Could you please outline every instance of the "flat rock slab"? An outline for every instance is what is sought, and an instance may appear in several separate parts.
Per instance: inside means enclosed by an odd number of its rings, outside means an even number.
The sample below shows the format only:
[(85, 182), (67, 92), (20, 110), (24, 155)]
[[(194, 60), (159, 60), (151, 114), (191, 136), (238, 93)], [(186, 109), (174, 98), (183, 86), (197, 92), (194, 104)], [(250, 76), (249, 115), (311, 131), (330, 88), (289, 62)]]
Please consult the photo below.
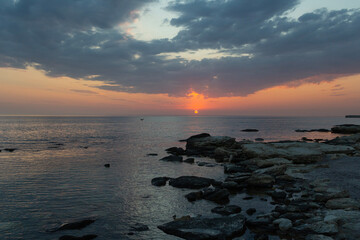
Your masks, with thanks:
[(209, 187), (212, 183), (216, 182), (214, 181), (216, 180), (207, 178), (194, 176), (183, 176), (176, 178), (172, 179), (169, 181), (169, 185), (177, 188), (181, 188), (198, 189), (206, 187)]
[(213, 218), (204, 218), (200, 217), (192, 218), (184, 220), (174, 221), (158, 226), (158, 228), (168, 234), (173, 235), (185, 239), (199, 240), (212, 239), (230, 239), (237, 236), (241, 236), (244, 232), (245, 228), (245, 217), (239, 214), (239, 215), (225, 217)]
[(360, 133), (360, 125), (350, 124), (345, 124), (341, 125), (337, 125), (332, 128), (331, 127), (331, 132), (333, 133), (350, 134)]

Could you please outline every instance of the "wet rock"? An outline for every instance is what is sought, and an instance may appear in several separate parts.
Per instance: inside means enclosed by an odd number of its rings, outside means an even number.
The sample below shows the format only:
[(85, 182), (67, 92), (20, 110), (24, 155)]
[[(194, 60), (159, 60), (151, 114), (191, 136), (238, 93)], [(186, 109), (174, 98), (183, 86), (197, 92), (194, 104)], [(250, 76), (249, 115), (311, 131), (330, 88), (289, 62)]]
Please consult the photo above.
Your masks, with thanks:
[(156, 153), (148, 153), (147, 156), (158, 156), (158, 154)]
[(105, 169), (106, 168), (110, 168), (110, 164), (104, 164)]
[(155, 186), (165, 186), (167, 181), (171, 178), (165, 177), (155, 177), (157, 178), (153, 178), (151, 181), (151, 184)]
[(256, 209), (254, 208), (250, 208), (246, 210), (246, 213), (251, 216), (252, 215), (256, 212)]
[(254, 236), (254, 240), (269, 240), (269, 239), (268, 235), (264, 234), (257, 234)]
[(183, 148), (179, 147), (172, 147), (165, 150), (165, 151), (170, 154), (177, 155), (185, 155), (186, 151)]
[(194, 163), (195, 159), (193, 158), (188, 158), (183, 161), (186, 163)]
[(229, 196), (230, 194), (228, 190), (226, 189), (212, 188), (208, 188), (203, 191), (203, 199), (209, 200), (219, 204), (225, 204), (229, 202)]
[(86, 235), (79, 237), (74, 236), (70, 235), (65, 235), (60, 237), (59, 240), (91, 240), (96, 238), (98, 236), (94, 234), (88, 234), (90, 235)]
[(252, 200), (254, 198), (250, 196), (247, 197), (244, 197), (243, 200)]
[(272, 233), (276, 231), (276, 227), (273, 225), (271, 220), (270, 219), (262, 218), (260, 219), (247, 219), (246, 221), (246, 225), (252, 232), (257, 233)]
[(312, 235), (307, 235), (305, 239), (306, 240), (332, 240), (334, 239), (330, 237), (325, 235), (315, 234), (310, 234)]
[(244, 132), (257, 132), (260, 130), (256, 129), (244, 129), (240, 131)]
[(330, 235), (338, 233), (338, 225), (335, 223), (326, 223), (321, 221), (321, 222), (312, 223), (310, 226), (310, 229), (314, 231), (315, 233), (319, 234), (323, 234)]
[(280, 218), (273, 221), (273, 224), (278, 225), (279, 229), (284, 232), (285, 232), (290, 229), (293, 225), (292, 226), (292, 221), (288, 219), (284, 218)]
[(149, 227), (147, 225), (139, 223), (137, 223), (133, 225), (130, 227), (130, 230), (135, 231), (145, 231), (149, 230)]
[(195, 135), (192, 136), (185, 140), (188, 141), (196, 139), (210, 137), (211, 135), (207, 133), (203, 133)]
[(224, 188), (232, 190), (237, 190), (242, 189), (242, 186), (237, 183), (233, 181), (227, 181), (229, 182), (225, 182), (221, 184), (221, 187)]
[(330, 209), (351, 209), (355, 210), (359, 209), (359, 202), (353, 199), (349, 198), (338, 198), (336, 199), (331, 199), (326, 202), (325, 206)]
[(186, 149), (187, 153), (195, 150), (197, 152), (201, 154), (206, 156), (208, 155), (213, 156), (214, 154), (215, 149), (219, 147), (229, 147), (233, 145), (236, 142), (234, 138), (229, 137), (225, 136), (209, 136), (205, 137), (200, 137), (192, 138), (192, 137), (187, 140)]
[(183, 157), (182, 156), (170, 155), (166, 157), (165, 157), (159, 160), (161, 160), (161, 161), (176, 162), (181, 162), (183, 161)]
[(360, 125), (350, 124), (344, 124), (342, 125), (337, 125), (332, 128), (331, 127), (331, 132), (334, 133), (349, 134), (353, 134), (360, 133)]
[(6, 148), (2, 150), (9, 152), (13, 152), (18, 149), (15, 148)]
[(263, 174), (256, 175), (254, 174), (246, 181), (249, 186), (254, 187), (262, 187), (266, 188), (268, 187), (272, 187), (275, 182), (275, 179), (271, 175)]
[(213, 208), (211, 211), (211, 212), (216, 213), (218, 214), (227, 216), (233, 214), (240, 213), (242, 209), (239, 206), (235, 205), (228, 205), (226, 206), (222, 206)]
[(95, 220), (93, 219), (87, 219), (83, 220), (70, 223), (66, 223), (55, 229), (51, 230), (51, 232), (54, 232), (66, 230), (77, 230), (82, 229), (95, 222)]
[(192, 192), (188, 194), (185, 195), (185, 197), (186, 197), (188, 201), (192, 202), (194, 201), (201, 200), (203, 197), (203, 193), (202, 191), (198, 191), (196, 192)]
[(255, 163), (258, 167), (263, 168), (271, 167), (277, 165), (284, 165), (291, 164), (292, 162), (284, 158), (272, 158), (268, 159), (257, 159), (256, 158)]
[(243, 172), (244, 170), (245, 169), (241, 166), (230, 164), (226, 165), (224, 167), (224, 172), (227, 173), (232, 173)]
[(352, 134), (354, 135), (347, 136), (337, 137), (334, 139), (327, 141), (325, 142), (329, 144), (344, 145), (352, 145), (360, 142), (360, 134)]
[(190, 219), (170, 222), (157, 227), (166, 233), (182, 238), (187, 239), (199, 240), (206, 239), (230, 239), (243, 234), (245, 230), (245, 217), (241, 215), (234, 215), (236, 216), (231, 216), (215, 218), (205, 218), (201, 217), (191, 218)]
[(259, 174), (257, 175), (265, 174), (274, 176), (283, 175), (285, 172), (287, 168), (287, 166), (285, 165), (277, 165), (279, 166), (274, 166), (266, 168), (259, 169), (255, 171), (254, 170), (254, 174)]
[(181, 188), (198, 189), (210, 186), (214, 181), (213, 179), (206, 178), (202, 177), (192, 176), (183, 176), (176, 178), (172, 179), (169, 181), (169, 185), (177, 188)]

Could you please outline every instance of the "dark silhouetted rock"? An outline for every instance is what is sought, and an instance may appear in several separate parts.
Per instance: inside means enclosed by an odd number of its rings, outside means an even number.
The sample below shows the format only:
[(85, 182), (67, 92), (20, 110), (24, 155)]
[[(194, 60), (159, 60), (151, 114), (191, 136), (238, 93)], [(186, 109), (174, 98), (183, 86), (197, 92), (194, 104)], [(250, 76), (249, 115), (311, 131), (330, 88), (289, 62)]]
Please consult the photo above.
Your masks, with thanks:
[(251, 216), (252, 215), (256, 212), (256, 209), (254, 208), (250, 208), (246, 210), (246, 213)]
[(207, 133), (203, 133), (195, 135), (194, 135), (190, 137), (187, 139), (185, 140), (187, 141), (195, 139), (203, 138), (208, 137), (212, 136), (211, 135)]
[(262, 138), (256, 138), (255, 141), (260, 142), (264, 141), (264, 139)]
[(69, 235), (65, 235), (60, 237), (59, 240), (91, 240), (96, 238), (98, 236), (94, 234), (88, 234), (90, 235), (86, 235), (79, 237)]
[(166, 157), (165, 157), (159, 160), (161, 160), (161, 161), (176, 162), (181, 162), (183, 161), (183, 157), (182, 156), (170, 155)]
[(199, 217), (176, 221), (170, 222), (157, 227), (166, 233), (185, 239), (199, 240), (212, 239), (231, 239), (237, 236), (241, 236), (245, 230), (245, 217), (241, 215), (234, 215), (236, 216), (231, 216), (215, 218), (205, 218)]
[(2, 150), (9, 152), (13, 152), (18, 149), (15, 148), (6, 148)]
[(147, 156), (158, 156), (158, 154), (156, 153), (151, 153), (147, 154)]
[(244, 132), (257, 132), (260, 130), (256, 129), (244, 129), (240, 131)]
[(330, 132), (330, 130), (326, 129), (314, 129), (308, 130), (298, 129), (294, 131), (297, 132)]
[(186, 152), (183, 148), (179, 147), (173, 147), (166, 149), (166, 152), (174, 155), (184, 155)]
[(85, 219), (80, 221), (69, 223), (64, 224), (57, 228), (50, 231), (55, 232), (65, 230), (77, 230), (82, 229), (95, 222), (95, 220), (93, 219)]
[(194, 163), (195, 159), (193, 158), (188, 158), (183, 161), (186, 163)]
[(203, 192), (202, 191), (198, 191), (196, 192), (192, 192), (188, 194), (185, 195), (185, 197), (186, 197), (188, 201), (192, 202), (194, 201), (201, 200), (203, 196)]
[(210, 189), (205, 189), (203, 192), (203, 199), (209, 200), (219, 204), (225, 204), (229, 202), (229, 196), (230, 194), (228, 190), (226, 189), (221, 189), (217, 188), (213, 189), (214, 188), (208, 188)]
[(228, 205), (226, 206), (216, 207), (211, 210), (211, 212), (216, 213), (218, 214), (227, 216), (233, 214), (240, 213), (242, 209), (239, 206), (235, 205)]
[(183, 176), (176, 178), (172, 179), (169, 181), (169, 185), (170, 185), (177, 188), (181, 188), (198, 189), (210, 186), (214, 181), (213, 179), (206, 178), (202, 177), (190, 176)]
[(153, 178), (151, 181), (151, 184), (155, 186), (165, 186), (167, 181), (171, 178), (165, 177), (155, 177), (157, 178)]
[(350, 124), (344, 124), (342, 125), (337, 125), (330, 129), (332, 133), (349, 134), (353, 134), (360, 133), (360, 125)]
[(133, 225), (130, 227), (130, 230), (135, 231), (145, 231), (149, 230), (149, 227), (147, 225), (139, 223), (137, 223)]
[(104, 164), (104, 167), (109, 168), (110, 166), (110, 164)]

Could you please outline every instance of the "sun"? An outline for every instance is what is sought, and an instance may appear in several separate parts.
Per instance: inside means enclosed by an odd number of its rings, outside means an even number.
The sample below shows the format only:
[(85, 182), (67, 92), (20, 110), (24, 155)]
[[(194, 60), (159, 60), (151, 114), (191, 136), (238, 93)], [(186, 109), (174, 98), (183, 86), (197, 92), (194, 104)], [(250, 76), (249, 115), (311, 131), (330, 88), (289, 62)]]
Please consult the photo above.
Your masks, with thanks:
[(194, 110), (194, 114), (198, 114), (200, 112), (198, 110)]

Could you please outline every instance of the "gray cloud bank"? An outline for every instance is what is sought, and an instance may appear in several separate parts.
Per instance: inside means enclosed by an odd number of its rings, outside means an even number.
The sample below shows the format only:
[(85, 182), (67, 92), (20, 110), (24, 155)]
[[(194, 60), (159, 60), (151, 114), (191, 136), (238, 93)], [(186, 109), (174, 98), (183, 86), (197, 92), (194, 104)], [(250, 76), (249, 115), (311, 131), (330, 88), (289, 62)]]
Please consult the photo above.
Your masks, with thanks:
[[(103, 0), (1, 0), (0, 5), (0, 67), (24, 68), (32, 66), (45, 71), (48, 76), (64, 76), (104, 81), (103, 89), (139, 93), (164, 93), (173, 96), (183, 96), (191, 88), (210, 97), (231, 96), (244, 96), (262, 89), (303, 79), (314, 81), (330, 80), (340, 75), (360, 74), (360, 9), (347, 9), (335, 11), (321, 9), (303, 15), (297, 19), (288, 18), (286, 14), (299, 4), (298, 0), (216, 0), (171, 1), (166, 9), (177, 13), (178, 17), (170, 20), (170, 24), (183, 29), (172, 39), (159, 39), (148, 42), (137, 40), (118, 30), (119, 24), (131, 21), (137, 17), (136, 10), (147, 6), (153, 0)], [(180, 59), (169, 59), (158, 54), (215, 48), (231, 56), (218, 59), (204, 59), (200, 61)]]

